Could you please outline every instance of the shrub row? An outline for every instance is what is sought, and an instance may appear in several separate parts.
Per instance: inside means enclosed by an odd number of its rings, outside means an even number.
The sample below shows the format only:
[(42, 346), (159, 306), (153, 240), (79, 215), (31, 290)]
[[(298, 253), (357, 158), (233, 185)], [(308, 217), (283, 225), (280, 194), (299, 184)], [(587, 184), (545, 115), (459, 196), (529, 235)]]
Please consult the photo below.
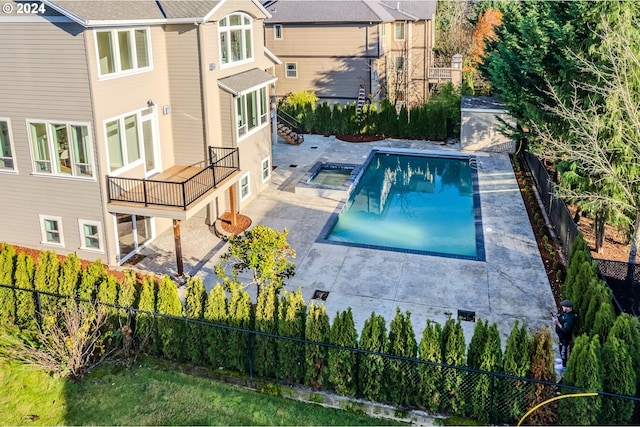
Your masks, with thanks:
[(324, 134), (354, 134), (383, 135), (387, 137), (438, 140), (444, 140), (448, 137), (458, 137), (460, 133), (460, 90), (449, 83), (443, 86), (423, 105), (408, 108), (404, 104), (399, 111), (387, 98), (378, 104), (365, 104), (360, 115), (358, 115), (355, 102), (341, 106), (337, 103), (330, 106), (327, 102), (319, 103), (314, 93), (302, 92), (293, 93), (281, 101), (279, 108), (295, 118), (301, 123), (304, 132)]

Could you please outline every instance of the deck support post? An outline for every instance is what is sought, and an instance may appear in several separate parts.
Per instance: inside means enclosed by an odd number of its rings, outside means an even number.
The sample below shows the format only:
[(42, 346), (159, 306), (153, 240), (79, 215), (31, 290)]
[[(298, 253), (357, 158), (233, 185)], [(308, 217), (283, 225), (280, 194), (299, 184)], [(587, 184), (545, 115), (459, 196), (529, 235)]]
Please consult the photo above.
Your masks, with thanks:
[(235, 185), (231, 185), (229, 188), (230, 207), (231, 219), (231, 225), (236, 227), (237, 223), (237, 214), (235, 196)]
[(173, 230), (175, 247), (177, 267), (177, 273), (179, 277), (183, 276), (184, 271), (182, 255), (181, 239), (180, 226), (180, 220), (173, 219)]

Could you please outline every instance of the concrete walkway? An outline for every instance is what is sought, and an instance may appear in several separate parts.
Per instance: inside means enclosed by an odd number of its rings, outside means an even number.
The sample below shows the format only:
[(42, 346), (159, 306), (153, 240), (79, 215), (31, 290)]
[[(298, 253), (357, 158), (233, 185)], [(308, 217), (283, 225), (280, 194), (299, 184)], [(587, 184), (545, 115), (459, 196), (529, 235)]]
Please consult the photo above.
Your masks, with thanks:
[[(289, 229), (288, 241), (296, 251), (296, 275), (287, 283), (287, 289), (301, 288), (305, 301), (310, 302), (316, 289), (330, 293), (326, 301), (314, 300), (325, 305), (331, 318), (337, 312), (351, 307), (358, 332), (373, 311), (384, 316), (388, 325), (397, 309), (410, 311), (413, 327), (419, 342), (427, 318), (443, 324), (449, 312), (457, 316), (458, 310), (474, 311), (477, 318), (497, 323), (501, 334), (503, 348), (516, 318), (533, 328), (550, 324), (548, 312), (556, 307), (547, 277), (508, 156), (503, 154), (476, 153), (479, 163), (478, 172), (486, 261), (471, 261), (448, 258), (333, 245), (315, 242), (340, 200), (298, 194), (294, 192), (295, 185), (317, 161), (363, 164), (373, 147), (385, 147), (456, 151), (460, 146), (435, 144), (421, 141), (387, 140), (368, 143), (346, 143), (331, 136), (305, 135), (305, 142), (298, 146), (281, 143), (273, 147), (273, 171), (271, 185), (241, 210), (256, 224), (262, 224), (280, 230)], [(202, 278), (209, 290), (218, 280), (212, 270), (227, 247), (205, 226), (203, 217), (197, 217), (181, 225), (185, 274)], [(157, 237), (142, 253), (147, 256), (136, 265), (138, 269), (176, 276), (173, 234), (169, 232)], [(462, 321), (467, 343), (473, 335), (475, 322)], [(255, 289), (249, 289), (251, 296), (255, 299)]]

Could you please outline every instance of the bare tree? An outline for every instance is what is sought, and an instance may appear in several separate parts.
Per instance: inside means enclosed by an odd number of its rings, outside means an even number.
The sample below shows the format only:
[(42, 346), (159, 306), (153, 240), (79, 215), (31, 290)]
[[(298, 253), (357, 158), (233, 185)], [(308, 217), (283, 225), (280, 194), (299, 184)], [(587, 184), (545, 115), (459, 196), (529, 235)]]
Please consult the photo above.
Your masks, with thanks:
[(566, 99), (553, 86), (549, 85), (553, 103), (547, 111), (561, 120), (564, 130), (560, 136), (550, 125), (534, 125), (534, 130), (544, 149), (543, 154), (555, 161), (565, 161), (571, 166), (568, 172), (563, 174), (563, 182), (556, 190), (561, 197), (586, 207), (593, 212), (599, 212), (602, 220), (616, 216), (629, 223), (631, 242), (629, 256), (629, 263), (635, 263), (640, 235), (640, 42), (637, 23), (632, 18), (625, 21), (622, 15), (613, 30), (611, 23), (604, 19), (598, 36), (601, 41), (601, 57), (597, 64), (577, 54), (572, 54), (584, 76), (592, 76), (589, 81), (576, 81), (572, 82), (573, 94)]

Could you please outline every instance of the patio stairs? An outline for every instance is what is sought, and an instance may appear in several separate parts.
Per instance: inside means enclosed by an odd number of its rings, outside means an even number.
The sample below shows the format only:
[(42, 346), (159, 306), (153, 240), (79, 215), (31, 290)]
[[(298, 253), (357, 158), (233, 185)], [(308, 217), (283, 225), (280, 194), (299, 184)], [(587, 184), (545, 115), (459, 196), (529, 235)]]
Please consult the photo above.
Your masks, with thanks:
[(296, 119), (278, 108), (277, 113), (277, 134), (290, 145), (300, 145), (304, 140), (301, 125)]

